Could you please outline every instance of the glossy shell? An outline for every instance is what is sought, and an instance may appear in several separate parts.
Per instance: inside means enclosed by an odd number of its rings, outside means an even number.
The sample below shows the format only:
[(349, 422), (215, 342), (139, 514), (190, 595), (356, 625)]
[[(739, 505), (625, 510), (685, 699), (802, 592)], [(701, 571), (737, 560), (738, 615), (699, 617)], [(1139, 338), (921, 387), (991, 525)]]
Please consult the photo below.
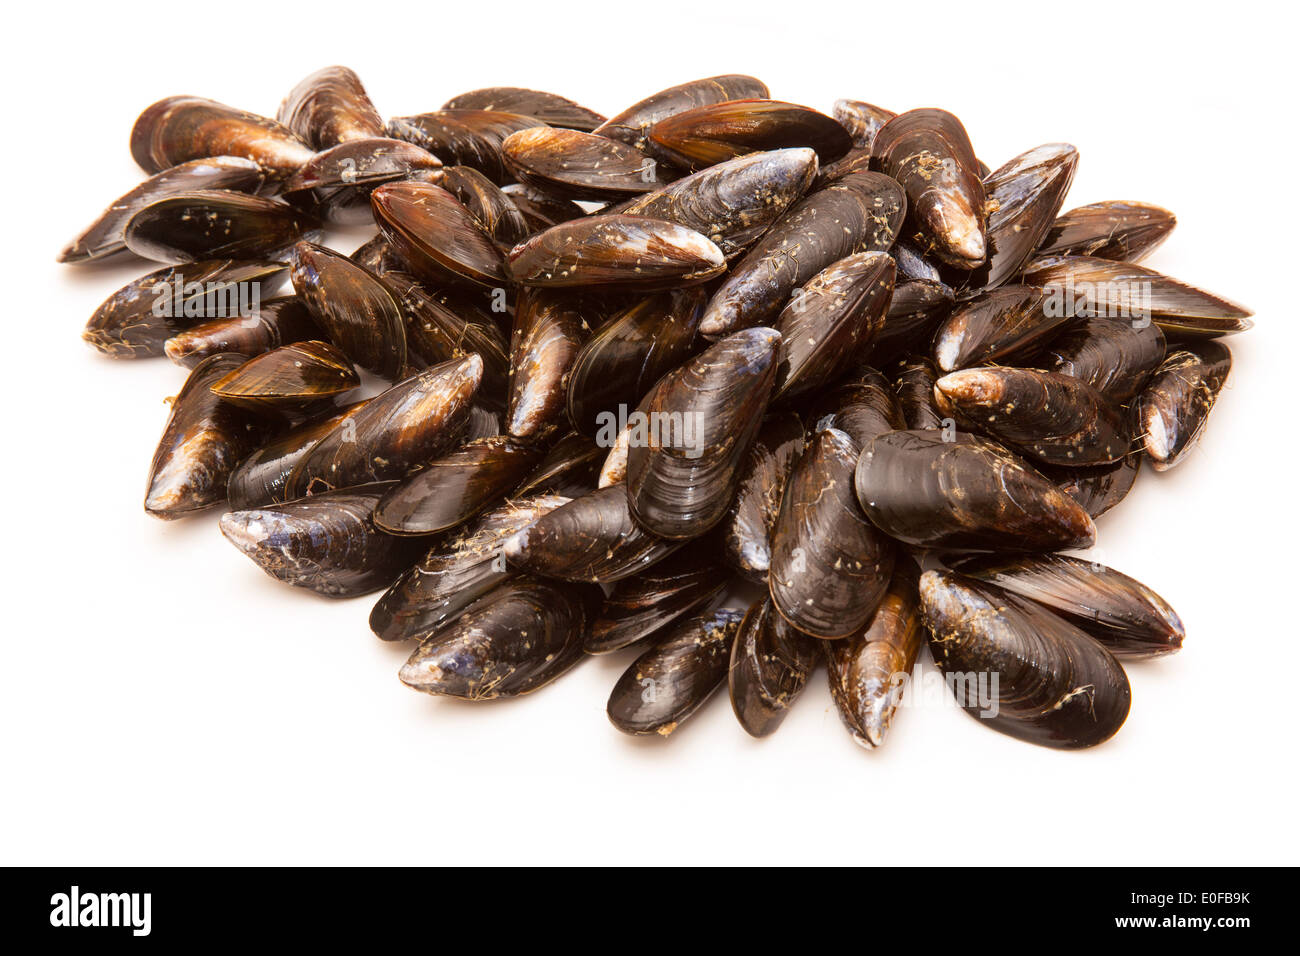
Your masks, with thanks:
[(888, 589), (866, 626), (858, 632), (842, 640), (823, 642), (828, 675), (828, 686), (840, 718), (857, 743), (869, 750), (883, 745), (914, 669), (925, 635), (921, 616), (918, 587), (920, 570), (910, 555), (898, 555)]
[(1160, 207), (1144, 203), (1124, 201), (1107, 201), (1075, 208), (1057, 218), (1045, 236), (1038, 250), (1039, 256), (1086, 256), (1132, 262), (1141, 261), (1167, 238), (1177, 224), (1174, 214)]
[(667, 737), (701, 707), (726, 679), (732, 646), (743, 615), (732, 609), (719, 609), (677, 624), (628, 668), (615, 685), (606, 708), (610, 721), (622, 732), (635, 735), (655, 734)]
[(680, 368), (666, 375), (640, 405), (629, 439), (626, 493), (637, 522), (664, 538), (683, 539), (702, 535), (724, 518), (740, 479), (740, 465), (761, 423), (773, 387), (779, 335), (772, 329), (758, 328), (737, 333), (722, 340)]
[(473, 701), (520, 696), (552, 682), (582, 660), (582, 643), (601, 597), (598, 589), (521, 576), (508, 580), (473, 603), (460, 617), (422, 642), (399, 671), (400, 680), (410, 688), (431, 694), (450, 696)]
[(284, 346), (250, 359), (211, 385), (213, 393), (230, 401), (256, 409), (261, 408), (295, 410), (315, 402), (334, 399), (360, 386), (360, 377), (342, 352), (325, 342), (308, 341)]
[(241, 461), (231, 474), (228, 483), (228, 499), (231, 510), (242, 511), (287, 501), (286, 486), (289, 476), (298, 463), (317, 442), (362, 406), (363, 402), (345, 407), (329, 417), (319, 421), (310, 421), (291, 429), (258, 449)]
[(1166, 339), (1159, 327), (1153, 323), (1139, 323), (1101, 318), (1084, 319), (1053, 339), (1047, 351), (1044, 364), (1047, 369), (1075, 377), (1093, 387), (1118, 404), (1127, 404), (1139, 391), (1166, 355)]
[(605, 137), (574, 130), (536, 127), (511, 134), (502, 144), (502, 155), (508, 169), (519, 181), (561, 198), (606, 202), (656, 190), (661, 184), (654, 161), (633, 147)]
[(934, 362), (940, 371), (947, 372), (987, 363), (1010, 363), (1033, 356), (1067, 323), (1074, 319), (1075, 312), (1058, 310), (1042, 290), (1030, 286), (1012, 285), (987, 292), (957, 308), (939, 327), (934, 338)]
[(851, 138), (841, 125), (825, 114), (796, 104), (764, 99), (743, 99), (701, 106), (666, 117), (648, 130), (647, 148), (674, 165), (691, 170), (699, 170), (752, 152), (797, 147), (814, 148), (821, 163), (832, 162), (847, 153), (852, 145)]
[(929, 644), (934, 660), (967, 712), (989, 728), (1032, 743), (1064, 749), (1076, 749), (1100, 744), (1117, 732), (1128, 715), (1131, 693), (1126, 675), (1114, 656), (1088, 635), (1041, 606), (987, 584), (931, 570), (922, 576), (920, 586), (923, 614), (931, 636)]
[(576, 103), (572, 100), (552, 93), (517, 87), (492, 87), (471, 91), (452, 98), (443, 105), (442, 110), (475, 110), (498, 111), (530, 116), (550, 126), (590, 131), (605, 123), (605, 117)]
[(697, 610), (721, 592), (726, 584), (726, 572), (706, 556), (688, 556), (682, 559), (661, 563), (633, 577), (622, 580), (613, 586), (587, 639), (585, 649), (588, 654), (604, 654), (627, 647), (653, 634), (682, 616)]
[(172, 400), (171, 411), (151, 464), (144, 506), (147, 513), (159, 518), (175, 519), (226, 501), (228, 479), (236, 465), (259, 445), (264, 429), (253, 414), (213, 394), (211, 385), (244, 362), (244, 356), (222, 353), (204, 360), (191, 372), (179, 394)]
[(1220, 343), (1211, 341), (1190, 344), (1171, 352), (1156, 370), (1149, 383), (1136, 400), (1134, 406), (1136, 434), (1156, 471), (1165, 471), (1182, 461), (1193, 447), (1205, 426), (1211, 410), (1231, 371), (1232, 359), (1230, 351)]
[(618, 215), (598, 215), (565, 222), (536, 235), (510, 252), (509, 269), (515, 281), (527, 286), (551, 287), (612, 286), (643, 290), (678, 287), (707, 281), (723, 272), (727, 265), (722, 251), (707, 238), (684, 226), (645, 217)]
[(768, 87), (754, 77), (743, 75), (722, 75), (693, 81), (666, 89), (640, 101), (606, 121), (594, 130), (599, 134), (642, 149), (646, 144), (646, 133), (654, 125), (675, 114), (700, 106), (732, 100), (750, 98), (766, 98), (769, 94)]
[(439, 158), (444, 164), (469, 166), (483, 172), (493, 183), (502, 184), (509, 181), (501, 150), (502, 142), (513, 132), (545, 124), (533, 117), (499, 110), (455, 109), (390, 119), (386, 128), (387, 135), (416, 144)]
[(1104, 565), (1062, 555), (1045, 555), (1021, 557), (981, 556), (956, 561), (951, 566), (962, 575), (992, 584), (1042, 605), (1060, 615), (1104, 645), (1119, 658), (1145, 658), (1173, 653), (1181, 648), (1185, 632), (1179, 616), (1158, 594), (1134, 579)]
[(385, 641), (422, 640), (456, 618), (476, 600), (516, 573), (503, 561), (502, 548), (508, 538), (543, 515), (566, 503), (569, 499), (557, 496), (542, 495), (518, 498), (486, 512), (462, 529), (440, 537), (421, 560), (402, 574), (379, 600), (370, 614), (369, 624), (376, 636)]
[(301, 238), (318, 234), (320, 223), (314, 216), (280, 201), (229, 190), (209, 189), (175, 194), (155, 201), (136, 212), (124, 227), (124, 240), (129, 250), (142, 257), (162, 262), (190, 262), (223, 258), (236, 259), (275, 258)]
[(437, 285), (442, 283), (478, 285), (489, 288), (503, 287), (507, 282), (502, 257), (479, 221), (447, 190), (429, 183), (406, 181), (382, 185), (372, 192), (371, 201), (376, 222), (397, 253), (419, 277)]
[(383, 588), (417, 559), (423, 547), (418, 541), (394, 537), (378, 530), (371, 520), (371, 512), (385, 485), (369, 485), (224, 515), (220, 523), (222, 535), (272, 577), (292, 586), (307, 588), (325, 596), (341, 598), (359, 595)]
[(412, 143), (381, 137), (346, 141), (317, 154), (284, 184), (283, 195), (291, 204), (311, 210), (325, 220), (342, 223), (369, 223), (373, 218), (369, 198), (374, 188), (384, 183), (407, 178), (419, 174), (443, 176), (442, 164), (436, 157)]
[(791, 470), (804, 449), (804, 428), (797, 413), (788, 412), (771, 416), (764, 424), (748, 451), (740, 472), (736, 495), (721, 525), (722, 553), (728, 564), (752, 581), (766, 585), (771, 556), (771, 534), (780, 510), (784, 489)]
[(639, 573), (672, 553), (681, 544), (655, 536), (633, 521), (627, 502), (627, 493), (622, 485), (614, 485), (587, 494), (548, 514), (507, 541), (504, 550), (507, 561), (522, 570), (564, 580), (597, 583), (612, 583)]
[(323, 150), (348, 141), (383, 136), (384, 124), (355, 72), (343, 66), (330, 66), (314, 72), (296, 85), (278, 108), (277, 119), (315, 149)]
[(1096, 539), (1092, 519), (1074, 500), (1008, 450), (990, 441), (963, 432), (945, 438), (942, 430), (905, 430), (880, 435), (865, 449), (858, 464), (855, 481), (858, 500), (871, 522), (890, 536), (913, 546), (967, 550), (1047, 551), (1090, 547)]
[(728, 671), (729, 694), (733, 710), (743, 729), (753, 737), (763, 737), (775, 732), (804, 688), (821, 657), (819, 643), (791, 627), (772, 607), (769, 600), (763, 599), (753, 604), (745, 615), (732, 645)]
[(264, 303), (249, 315), (214, 319), (177, 333), (164, 342), (164, 352), (170, 360), (184, 367), (192, 368), (209, 355), (225, 352), (234, 352), (253, 357), (291, 343), (322, 337), (322, 333), (299, 298), (295, 296), (284, 296)]
[(790, 624), (808, 635), (829, 639), (847, 636), (864, 625), (887, 589), (894, 561), (894, 547), (862, 514), (854, 494), (853, 477), (858, 458), (856, 447), (848, 435), (832, 428), (817, 432), (791, 471), (772, 536), (772, 553), (768, 584), (774, 607)]
[(888, 250), (903, 222), (907, 202), (900, 186), (886, 176), (868, 172), (849, 175), (793, 205), (737, 263), (710, 302), (700, 330), (711, 337), (773, 320), (794, 290), (831, 264), (856, 252)]
[(1141, 452), (1135, 452), (1112, 464), (1090, 467), (1054, 467), (1042, 465), (1039, 470), (1078, 503), (1095, 519), (1119, 504), (1131, 490), (1139, 473), (1142, 457)]

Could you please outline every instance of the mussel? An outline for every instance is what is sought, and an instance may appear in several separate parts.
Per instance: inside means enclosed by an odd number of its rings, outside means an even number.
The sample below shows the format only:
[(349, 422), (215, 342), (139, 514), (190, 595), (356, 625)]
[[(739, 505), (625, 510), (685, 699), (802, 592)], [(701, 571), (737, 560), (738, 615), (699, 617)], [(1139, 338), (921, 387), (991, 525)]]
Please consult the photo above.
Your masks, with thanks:
[(663, 90), (638, 102), (600, 125), (593, 131), (600, 135), (621, 141), (640, 149), (645, 147), (647, 130), (670, 116), (701, 106), (746, 98), (765, 98), (770, 94), (765, 84), (753, 77), (744, 75), (722, 75), (693, 81)]
[(837, 99), (833, 105), (832, 116), (849, 133), (855, 149), (870, 151), (876, 135), (885, 124), (898, 114), (863, 101), (847, 99)]
[(479, 221), (448, 191), (436, 185), (413, 180), (385, 184), (372, 191), (371, 200), (376, 222), (399, 256), (417, 276), (437, 285), (442, 283), (479, 285), (489, 288), (503, 287), (507, 281), (502, 257)]
[(722, 552), (727, 563), (749, 579), (766, 585), (771, 557), (771, 534), (780, 510), (783, 493), (791, 470), (804, 449), (804, 426), (798, 415), (792, 412), (773, 414), (763, 425), (748, 451), (740, 472), (736, 495), (721, 525)]
[(724, 608), (690, 618), (673, 626), (669, 632), (633, 662), (619, 679), (610, 696), (606, 711), (610, 720), (621, 732), (637, 735), (652, 734), (668, 736), (701, 707), (726, 679), (731, 651), (743, 615), (738, 611)]
[(1070, 497), (1012, 453), (992, 441), (963, 432), (948, 435), (944, 429), (892, 431), (877, 437), (865, 448), (857, 466), (855, 481), (858, 500), (870, 522), (890, 536), (912, 546), (966, 550), (1045, 551), (1089, 547), (1095, 542), (1095, 528), (1089, 515)]
[(296, 413), (327, 404), (358, 387), (361, 380), (352, 365), (341, 351), (325, 342), (307, 341), (283, 346), (250, 359), (212, 384), (213, 393), (233, 403), (254, 409), (281, 412), (291, 417)]
[(685, 539), (702, 535), (724, 518), (740, 479), (740, 465), (761, 423), (774, 384), (780, 335), (773, 330), (760, 327), (732, 334), (662, 378), (637, 409), (628, 440), (627, 495), (635, 520), (662, 538)]
[(1095, 388), (1115, 403), (1126, 404), (1137, 394), (1166, 355), (1166, 339), (1160, 328), (1153, 323), (1136, 323), (1103, 318), (1089, 318), (1081, 321), (1053, 339), (1046, 353), (1045, 368), (1077, 378)]
[(993, 729), (1028, 742), (1064, 749), (1075, 749), (1098, 745), (1117, 733), (1128, 715), (1131, 693), (1126, 675), (1113, 655), (1087, 634), (1041, 606), (993, 586), (944, 572), (926, 571), (920, 581), (922, 611), (930, 634), (929, 645), (934, 661), (965, 711)]
[(794, 702), (804, 689), (821, 656), (818, 642), (796, 630), (773, 609), (770, 598), (755, 602), (745, 614), (732, 645), (728, 671), (729, 694), (733, 710), (743, 729), (753, 737), (762, 737), (772, 734), (784, 720)]
[(578, 497), (596, 489), (600, 465), (606, 455), (606, 451), (589, 438), (576, 432), (569, 432), (556, 441), (546, 452), (540, 463), (529, 473), (512, 494), (516, 496), (545, 492), (568, 497)]
[(688, 556), (682, 560), (660, 563), (633, 577), (626, 578), (614, 584), (586, 640), (585, 649), (588, 654), (604, 654), (627, 647), (653, 634), (684, 615), (696, 611), (719, 594), (726, 584), (726, 572), (705, 555)]
[(299, 83), (282, 102), (277, 112), (277, 119), (316, 150), (326, 150), (341, 143), (383, 136), (384, 124), (355, 72), (343, 66), (330, 66), (314, 72)]
[(1194, 342), (1169, 353), (1134, 403), (1135, 429), (1149, 460), (1157, 471), (1164, 471), (1179, 463), (1194, 446), (1208, 419), (1209, 414), (1231, 371), (1232, 357), (1227, 347), (1215, 341)]
[(294, 342), (318, 338), (323, 334), (298, 296), (283, 296), (266, 302), (248, 315), (217, 318), (176, 333), (164, 342), (164, 352), (173, 362), (191, 369), (209, 355), (225, 352), (234, 352), (253, 357)]
[(767, 99), (742, 99), (700, 106), (664, 118), (649, 129), (647, 147), (652, 153), (679, 167), (696, 171), (752, 152), (797, 147), (808, 147), (816, 150), (820, 164), (832, 162), (847, 154), (853, 142), (843, 127), (829, 116), (804, 106)]
[(424, 640), (402, 667), (398, 676), (407, 687), (427, 693), (478, 701), (517, 696), (532, 692), (558, 678), (583, 659), (582, 643), (599, 604), (600, 590), (595, 587), (540, 580), (529, 575), (507, 580), (466, 608), (459, 618)]
[(988, 366), (953, 372), (937, 380), (934, 392), (939, 409), (960, 423), (986, 433), (1024, 455), (1049, 464), (1091, 466), (1113, 463), (1128, 455), (1131, 443), (1127, 423), (1116, 405), (1086, 382), (1065, 374), (1010, 367)]
[(319, 440), (362, 407), (365, 402), (358, 402), (340, 409), (331, 416), (318, 420), (310, 420), (287, 431), (243, 459), (230, 475), (227, 486), (230, 510), (243, 511), (288, 501), (285, 490), (288, 479), (296, 465)]
[(77, 263), (101, 259), (126, 250), (125, 231), (127, 224), (135, 213), (154, 202), (172, 196), (197, 190), (223, 190), (256, 192), (263, 182), (262, 169), (251, 160), (228, 156), (197, 159), (160, 171), (115, 201), (88, 227), (59, 253), (58, 262)]
[(817, 432), (794, 465), (783, 494), (780, 511), (773, 530), (768, 585), (774, 607), (789, 623), (805, 634), (828, 639), (848, 636), (866, 623), (887, 589), (894, 561), (894, 547), (863, 514), (854, 495), (853, 478), (858, 459), (857, 448), (847, 434), (830, 428)]
[(1118, 658), (1146, 658), (1174, 653), (1181, 648), (1185, 632), (1180, 618), (1158, 594), (1134, 579), (1104, 565), (1063, 555), (1052, 554), (1028, 556), (973, 556), (951, 562), (951, 567), (962, 575), (992, 584), (1050, 609), (1105, 645)]
[(1043, 291), (1030, 286), (1010, 285), (986, 292), (962, 305), (943, 321), (934, 336), (934, 359), (938, 370), (947, 372), (987, 363), (1011, 363), (1035, 355), (1061, 327), (1075, 318), (1075, 312), (1055, 309)]
[(849, 437), (857, 454), (878, 435), (907, 427), (888, 380), (879, 371), (870, 367), (862, 367), (851, 376), (824, 394), (819, 403), (813, 406), (809, 419), (815, 429), (832, 428), (843, 432)]
[(601, 202), (616, 201), (629, 196), (653, 191), (661, 185), (654, 161), (638, 150), (619, 141), (581, 131), (543, 127), (536, 127), (514, 133), (502, 143), (502, 155), (508, 169), (519, 181), (556, 197)]
[(229, 190), (209, 189), (174, 194), (155, 201), (135, 212), (124, 228), (124, 244), (136, 255), (162, 262), (190, 262), (225, 258), (236, 259), (277, 258), (301, 238), (319, 235), (319, 221), (311, 214), (280, 201)]
[(914, 559), (901, 553), (896, 560), (888, 589), (865, 627), (856, 633), (841, 640), (822, 642), (827, 666), (829, 690), (841, 719), (857, 743), (870, 750), (882, 746), (910, 679), (925, 636), (921, 615), (918, 586), (920, 571)]
[(516, 206), (512, 199), (480, 172), (469, 167), (451, 166), (443, 170), (441, 185), (455, 196), (478, 222), (487, 236), (505, 253), (526, 239), (532, 231), (525, 216)]
[(175, 519), (226, 501), (227, 482), (236, 465), (259, 444), (265, 428), (256, 415), (214, 394), (210, 386), (244, 362), (244, 357), (236, 354), (218, 354), (205, 359), (191, 372), (179, 394), (172, 401), (170, 415), (152, 461), (144, 505), (146, 512), (158, 518)]
[(498, 111), (529, 116), (550, 126), (587, 131), (593, 130), (605, 122), (605, 117), (562, 96), (547, 92), (515, 87), (492, 87), (472, 91), (453, 97), (442, 106), (442, 110), (473, 110)]
[(1086, 256), (1132, 262), (1136, 262), (1146, 257), (1167, 238), (1177, 224), (1174, 214), (1160, 207), (1145, 203), (1125, 201), (1107, 201), (1075, 208), (1057, 218), (1045, 236), (1038, 250), (1038, 256)]
[(331, 222), (360, 223), (373, 221), (369, 196), (377, 186), (421, 174), (441, 180), (444, 175), (441, 162), (434, 156), (416, 145), (399, 140), (380, 137), (349, 140), (317, 154), (284, 183), (283, 196), (291, 204), (304, 208)]
[(563, 290), (527, 289), (521, 296), (516, 309), (516, 321), (512, 337), (507, 424), (508, 433), (519, 439), (538, 439), (559, 428), (562, 421), (571, 371), (590, 329), (584, 317), (581, 299)]
[(1054, 467), (1040, 464), (1039, 470), (1079, 504), (1095, 519), (1113, 508), (1124, 499), (1132, 488), (1139, 473), (1142, 456), (1140, 452), (1133, 452), (1113, 464), (1088, 467)]
[(386, 128), (387, 135), (416, 144), (439, 158), (444, 164), (469, 166), (485, 174), (493, 183), (502, 184), (510, 181), (502, 156), (502, 143), (511, 133), (545, 124), (533, 117), (499, 110), (455, 109), (390, 119)]
[(222, 535), (272, 577), (293, 586), (307, 588), (323, 595), (338, 598), (355, 596), (386, 587), (418, 558), (425, 546), (419, 541), (390, 535), (376, 528), (370, 516), (376, 502), (389, 485), (382, 483), (355, 487), (244, 511), (225, 513), (220, 523)]

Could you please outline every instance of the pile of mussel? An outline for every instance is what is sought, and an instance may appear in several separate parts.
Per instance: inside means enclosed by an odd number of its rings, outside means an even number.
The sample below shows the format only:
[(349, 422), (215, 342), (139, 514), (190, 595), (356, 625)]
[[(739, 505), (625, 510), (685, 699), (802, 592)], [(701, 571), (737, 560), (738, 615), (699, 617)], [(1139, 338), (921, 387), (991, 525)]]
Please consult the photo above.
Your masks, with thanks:
[[(147, 108), (131, 131), (131, 153), (150, 177), (114, 203), (60, 255), (69, 264), (131, 254), (163, 265), (111, 295), (90, 317), (83, 338), (109, 358), (165, 356), (188, 369), (150, 468), (145, 511), (167, 520), (222, 506), (221, 533), (274, 579), (336, 598), (383, 590), (369, 621), (379, 639), (415, 645), (399, 679), (412, 689), (476, 701), (525, 694), (552, 682), (590, 655), (637, 649), (607, 702), (608, 718), (625, 733), (669, 735), (725, 683), (739, 724), (754, 737), (773, 733), (822, 663), (840, 716), (860, 745), (881, 746), (924, 644), (963, 709), (997, 731), (1048, 746), (1079, 749), (1106, 741), (1127, 719), (1131, 690), (1121, 662), (1177, 652), (1185, 628), (1160, 595), (1117, 570), (1062, 552), (1093, 546), (1096, 519), (1123, 501), (1144, 465), (1161, 472), (1188, 458), (1231, 368), (1222, 337), (1251, 327), (1243, 307), (1137, 263), (1171, 234), (1175, 216), (1147, 203), (1110, 200), (1061, 212), (1079, 157), (1072, 145), (1044, 144), (989, 170), (955, 115), (932, 107), (897, 113), (845, 99), (829, 114), (777, 99), (753, 76), (722, 75), (661, 90), (609, 119), (559, 95), (515, 87), (472, 90), (431, 112), (382, 120), (353, 71), (331, 66), (302, 80), (271, 119), (195, 96), (170, 97)], [(372, 223), (377, 233), (349, 256), (321, 243), (331, 223)]]

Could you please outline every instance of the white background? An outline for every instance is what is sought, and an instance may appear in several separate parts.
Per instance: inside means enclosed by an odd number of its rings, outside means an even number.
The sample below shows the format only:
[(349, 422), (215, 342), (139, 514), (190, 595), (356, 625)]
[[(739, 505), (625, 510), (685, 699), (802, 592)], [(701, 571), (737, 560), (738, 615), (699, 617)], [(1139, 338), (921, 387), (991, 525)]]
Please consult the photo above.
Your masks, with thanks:
[[(218, 5), (30, 5), (15, 11), (3, 62), (5, 98), (4, 344), (3, 495), (4, 626), (0, 638), (0, 862), (49, 864), (218, 863), (774, 862), (1028, 864), (1296, 862), (1296, 466), (1297, 247), (1294, 53), (1271, 5), (1022, 4), (727, 3), (333, 4), (224, 3)], [(355, 68), (384, 116), (433, 110), (453, 94), (493, 84), (558, 91), (608, 115), (662, 87), (705, 75), (741, 71), (762, 77), (777, 97), (829, 110), (835, 97), (862, 98), (895, 110), (942, 105), (963, 117), (980, 156), (993, 167), (1040, 142), (1072, 141), (1083, 157), (1067, 207), (1105, 199), (1150, 200), (1178, 213), (1179, 228), (1147, 264), (1256, 309), (1258, 328), (1230, 341), (1236, 365), (1201, 446), (1172, 474), (1145, 471), (1127, 502), (1099, 522), (1102, 559), (1154, 586), (1187, 623), (1186, 650), (1169, 660), (1131, 665), (1133, 712), (1118, 738), (1092, 752), (1062, 753), (1015, 742), (944, 706), (904, 709), (882, 751), (862, 752), (839, 724), (820, 672), (777, 735), (759, 742), (743, 734), (722, 693), (668, 741), (630, 739), (613, 730), (602, 710), (627, 657), (594, 659), (533, 697), (476, 706), (408, 691), (395, 676), (409, 648), (383, 645), (366, 628), (372, 597), (337, 603), (274, 583), (219, 536), (215, 514), (168, 524), (146, 516), (141, 506), (148, 463), (184, 371), (165, 360), (113, 363), (79, 341), (82, 325), (103, 297), (153, 266), (59, 267), (54, 254), (108, 203), (142, 178), (127, 150), (129, 129), (142, 108), (168, 94), (195, 93), (267, 114), (306, 73), (335, 61)]]

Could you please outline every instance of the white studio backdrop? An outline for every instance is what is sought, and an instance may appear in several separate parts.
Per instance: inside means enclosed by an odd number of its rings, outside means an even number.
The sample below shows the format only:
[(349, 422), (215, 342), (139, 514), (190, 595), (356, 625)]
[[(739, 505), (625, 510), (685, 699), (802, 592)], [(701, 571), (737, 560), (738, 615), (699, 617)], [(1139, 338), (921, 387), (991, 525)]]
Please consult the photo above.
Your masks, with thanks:
[[(619, 4), (364, 5), (316, 3), (310, 8), (228, 2), (221, 11), (127, 4), (19, 9), (5, 62), (7, 203), (3, 234), (9, 403), (4, 415), (5, 596), (0, 658), (0, 862), (62, 864), (617, 862), (631, 864), (774, 862), (1028, 864), (1294, 862), (1295, 513), (1295, 188), (1294, 82), (1284, 32), (1265, 6), (1042, 5), (699, 4), (680, 8)], [(700, 76), (739, 71), (761, 76), (776, 97), (828, 110), (836, 97), (862, 98), (895, 110), (939, 105), (958, 113), (990, 167), (1040, 142), (1074, 142), (1082, 159), (1066, 208), (1104, 199), (1148, 200), (1176, 211), (1179, 227), (1146, 264), (1253, 307), (1258, 327), (1229, 341), (1236, 364), (1200, 447), (1172, 473), (1144, 472), (1127, 501), (1100, 520), (1098, 558), (1148, 583), (1173, 604), (1188, 627), (1185, 651), (1168, 660), (1130, 665), (1133, 712), (1117, 738), (1089, 753), (1050, 752), (992, 732), (940, 701), (904, 708), (882, 750), (862, 752), (839, 724), (820, 672), (777, 734), (758, 742), (741, 732), (722, 693), (668, 741), (625, 738), (605, 720), (604, 701), (630, 655), (592, 660), (530, 698), (479, 705), (423, 697), (399, 685), (395, 673), (409, 650), (376, 641), (365, 623), (374, 597), (335, 603), (273, 582), (220, 537), (216, 514), (163, 524), (141, 510), (147, 466), (184, 371), (165, 360), (111, 362), (80, 342), (80, 328), (102, 298), (152, 266), (58, 267), (54, 254), (108, 203), (142, 178), (126, 148), (135, 115), (163, 95), (192, 92), (268, 115), (305, 74), (336, 61), (357, 70), (384, 116), (433, 110), (455, 93), (495, 84), (557, 91), (608, 115), (657, 89)], [(330, 238), (348, 252), (367, 235), (356, 230)]]

